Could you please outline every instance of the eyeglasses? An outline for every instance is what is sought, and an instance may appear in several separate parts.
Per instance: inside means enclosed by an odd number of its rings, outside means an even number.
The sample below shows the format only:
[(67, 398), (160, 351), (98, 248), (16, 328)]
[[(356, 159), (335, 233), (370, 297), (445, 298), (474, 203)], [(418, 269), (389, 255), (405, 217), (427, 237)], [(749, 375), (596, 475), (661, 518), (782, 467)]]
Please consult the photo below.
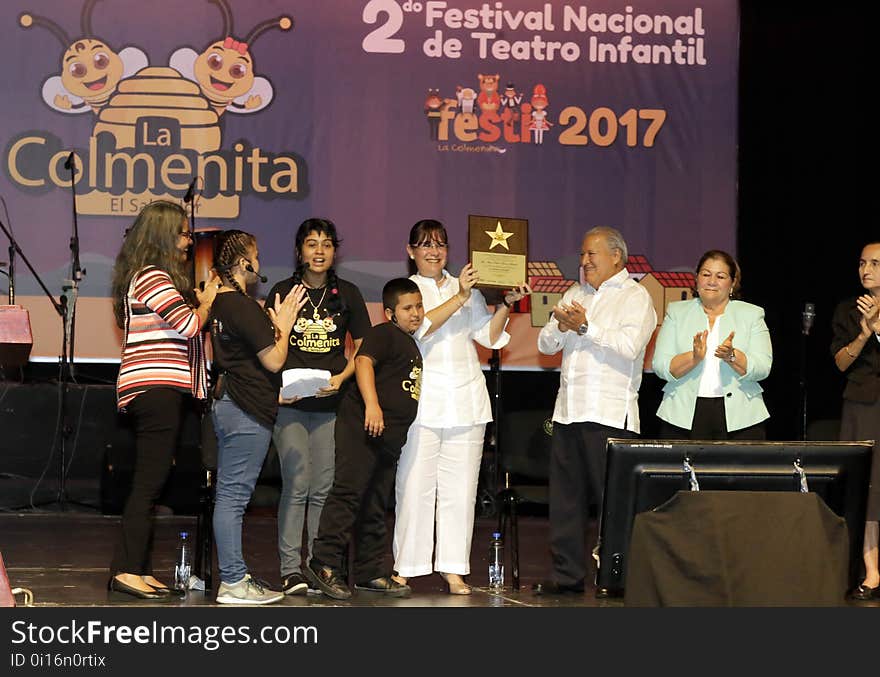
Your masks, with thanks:
[(180, 232), (180, 236), (184, 237), (188, 239), (193, 239), (193, 235), (191, 231), (187, 230)]
[(437, 249), (442, 251), (448, 249), (448, 243), (432, 242), (421, 242), (414, 246), (417, 248), (423, 250)]

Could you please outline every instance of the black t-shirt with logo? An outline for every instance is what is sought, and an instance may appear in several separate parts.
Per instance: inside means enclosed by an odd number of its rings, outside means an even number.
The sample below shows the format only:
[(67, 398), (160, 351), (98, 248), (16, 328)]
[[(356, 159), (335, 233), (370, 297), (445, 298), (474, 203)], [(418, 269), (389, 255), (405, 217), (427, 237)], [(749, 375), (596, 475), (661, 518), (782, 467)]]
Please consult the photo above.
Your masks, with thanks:
[(221, 374), (225, 382), (225, 390), (239, 407), (265, 425), (273, 426), (277, 413), (280, 375), (269, 371), (262, 366), (256, 354), (275, 344), (275, 327), (265, 310), (254, 300), (238, 292), (224, 292), (217, 294), (212, 306), (210, 322), (214, 364), (216, 373)]
[[(372, 357), (374, 364), (376, 390), (385, 425), (383, 436), (384, 445), (398, 454), (406, 439), (409, 428), (416, 416), (421, 387), (422, 357), (415, 340), (408, 334), (392, 323), (387, 322), (371, 328), (365, 336), (358, 355)], [(362, 426), (365, 413), (365, 403), (357, 386), (348, 389), (342, 401), (338, 414), (340, 418), (350, 418)]]
[[(296, 323), (290, 334), (288, 354), (284, 369), (305, 368), (330, 370), (331, 375), (339, 373), (345, 369), (347, 362), (345, 351), (347, 332), (354, 340), (362, 338), (371, 326), (369, 315), (361, 293), (355, 285), (339, 278), (335, 289), (328, 286), (308, 290), (308, 299), (300, 312)], [(310, 397), (302, 399), (290, 406), (306, 411), (335, 411), (338, 407), (340, 395), (328, 397)], [(268, 294), (266, 302), (267, 307), (274, 307), (276, 293), (282, 301), (294, 286), (292, 276), (274, 285)], [(353, 377), (346, 382), (345, 388), (353, 381)]]

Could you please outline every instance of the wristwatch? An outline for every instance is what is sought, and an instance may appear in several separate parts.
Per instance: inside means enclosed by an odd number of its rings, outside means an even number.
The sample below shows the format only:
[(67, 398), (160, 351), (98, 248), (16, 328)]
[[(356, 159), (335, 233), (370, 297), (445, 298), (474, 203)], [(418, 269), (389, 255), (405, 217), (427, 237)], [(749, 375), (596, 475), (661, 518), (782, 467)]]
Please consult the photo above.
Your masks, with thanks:
[(584, 321), (577, 329), (577, 333), (579, 336), (583, 336), (587, 333), (588, 329), (588, 324)]

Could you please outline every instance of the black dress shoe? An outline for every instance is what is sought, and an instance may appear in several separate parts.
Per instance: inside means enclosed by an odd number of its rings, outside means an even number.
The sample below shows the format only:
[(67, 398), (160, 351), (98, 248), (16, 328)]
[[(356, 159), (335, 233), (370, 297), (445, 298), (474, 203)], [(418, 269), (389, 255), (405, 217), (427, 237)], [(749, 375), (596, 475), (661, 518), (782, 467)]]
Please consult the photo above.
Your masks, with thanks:
[(384, 594), (391, 597), (408, 597), (411, 593), (411, 589), (409, 585), (399, 583), (389, 576), (382, 576), (366, 582), (354, 584), (355, 589), (360, 591)]
[(344, 600), (350, 599), (352, 595), (352, 591), (341, 576), (339, 571), (329, 566), (320, 563), (313, 559), (304, 567), (303, 572), (306, 578), (314, 587), (333, 599)]
[(308, 584), (302, 573), (295, 572), (282, 578), (282, 592), (286, 595), (306, 595), (308, 588)]
[(112, 593), (121, 593), (125, 595), (132, 596), (140, 599), (164, 601), (169, 595), (160, 594), (154, 590), (151, 592), (146, 592), (120, 581), (116, 577), (111, 577), (108, 583), (108, 590)]
[(869, 601), (880, 600), (880, 586), (875, 587), (871, 587), (861, 584), (859, 586), (849, 593), (848, 597), (852, 600), (859, 601)]
[(545, 595), (583, 594), (584, 590), (583, 585), (572, 585), (572, 586), (560, 584), (552, 580), (545, 580), (537, 583), (532, 586), (533, 593), (538, 596)]

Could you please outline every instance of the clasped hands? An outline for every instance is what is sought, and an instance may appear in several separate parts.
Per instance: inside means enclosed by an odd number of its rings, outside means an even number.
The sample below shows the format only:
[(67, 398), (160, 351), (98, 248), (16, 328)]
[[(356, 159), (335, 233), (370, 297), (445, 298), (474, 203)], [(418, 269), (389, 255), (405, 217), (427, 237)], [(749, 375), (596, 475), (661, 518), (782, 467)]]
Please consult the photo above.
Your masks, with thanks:
[(564, 332), (569, 331), (576, 331), (582, 325), (587, 323), (585, 308), (576, 301), (572, 301), (567, 305), (560, 302), (552, 308), (552, 316), (557, 320), (560, 331)]
[[(693, 341), (693, 355), (696, 362), (702, 361), (705, 357), (707, 350), (707, 345), (708, 329), (695, 334)], [(723, 342), (718, 345), (714, 353), (714, 356), (726, 362), (731, 362), (731, 357), (734, 353), (734, 348), (732, 343), (735, 333), (732, 331)]]
[(863, 294), (857, 298), (856, 305), (861, 315), (860, 322), (863, 338), (869, 337), (871, 333), (880, 334), (880, 305), (874, 297), (870, 294)]

